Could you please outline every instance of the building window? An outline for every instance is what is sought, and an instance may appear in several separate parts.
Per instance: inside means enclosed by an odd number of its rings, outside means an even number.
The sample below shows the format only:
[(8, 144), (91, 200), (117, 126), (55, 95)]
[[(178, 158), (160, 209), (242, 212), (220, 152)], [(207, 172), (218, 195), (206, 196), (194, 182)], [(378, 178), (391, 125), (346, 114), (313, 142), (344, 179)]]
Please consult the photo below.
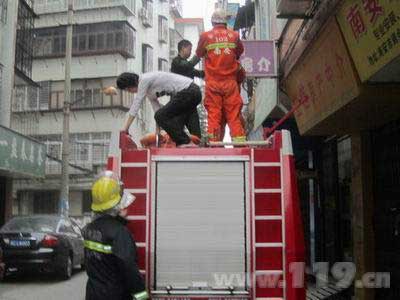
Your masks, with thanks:
[(62, 149), (61, 135), (45, 135), (43, 136), (34, 136), (32, 137), (46, 145), (46, 169), (45, 171), (47, 175), (57, 174), (61, 174), (61, 147)]
[(83, 191), (82, 194), (83, 199), (82, 200), (82, 212), (83, 214), (87, 213), (91, 213), (92, 212), (91, 207), (92, 202), (91, 191)]
[(47, 153), (51, 158), (60, 160), (61, 158), (61, 146), (62, 146), (61, 142), (48, 142), (47, 145)]
[(150, 45), (146, 44), (143, 44), (142, 47), (142, 72), (144, 73), (153, 71), (153, 49)]
[[(115, 96), (106, 96), (101, 92), (104, 87), (110, 85), (114, 82), (115, 78), (103, 78), (101, 79), (96, 79), (74, 80), (72, 83), (70, 98), (71, 106), (73, 110), (89, 109), (93, 109), (107, 107), (111, 107), (130, 108), (130, 103), (122, 101), (125, 97), (123, 92)], [(64, 100), (63, 82), (53, 82), (54, 87), (50, 92), (50, 110), (58, 110), (62, 109)]]
[(71, 134), (72, 152), (72, 158), (73, 162), (81, 165), (87, 162), (89, 162), (90, 156), (90, 134), (86, 133), (79, 133), (77, 134)]
[(59, 195), (59, 191), (36, 191), (38, 192), (33, 192), (33, 214), (54, 214), (57, 212)]
[(159, 41), (163, 43), (167, 43), (168, 41), (168, 33), (169, 31), (168, 20), (167, 18), (163, 16), (159, 16), (158, 21), (158, 31)]
[(74, 108), (99, 108), (103, 106), (102, 104), (103, 104), (102, 96), (100, 88), (86, 88), (84, 89), (76, 89), (71, 91), (71, 101), (73, 105), (71, 106)]
[(30, 111), (49, 110), (50, 99), (51, 81), (45, 81), (43, 82), (39, 82), (39, 87), (33, 86), (21, 85), (15, 86), (14, 92), (13, 107), (12, 106), (13, 112)]
[(161, 71), (168, 72), (169, 70), (169, 65), (167, 60), (162, 58), (159, 58), (158, 61), (158, 70)]
[(7, 22), (7, 6), (8, 0), (0, 0), (0, 22), (5, 23)]
[(51, 93), (51, 81), (42, 81), (44, 82), (39, 82), (40, 87), (39, 88), (38, 94), (39, 100), (39, 109), (42, 110), (49, 110), (50, 99)]
[(0, 110), (2, 110), (3, 101), (2, 94), (2, 84), (3, 68), (1, 64), (0, 65)]
[(105, 164), (106, 161), (108, 157), (109, 151), (109, 145), (111, 137), (111, 134), (108, 132), (104, 132), (102, 133), (92, 133), (92, 143), (93, 163), (96, 164)]
[(18, 8), (17, 31), (16, 41), (15, 62), (15, 67), (26, 76), (30, 78), (31, 77), (32, 69), (33, 52), (34, 34), (33, 27), (34, 29), (34, 14), (32, 10), (24, 0), (20, 0)]
[(153, 25), (153, 4), (152, 0), (142, 0), (142, 8), (139, 15), (141, 19), (143, 26), (148, 27), (152, 27)]
[[(117, 52), (127, 58), (135, 58), (136, 31), (126, 21), (119, 21), (117, 22), (112, 22), (98, 23), (86, 25), (75, 25), (73, 32), (73, 55), (97, 55)], [(65, 55), (66, 26), (60, 26), (53, 28), (41, 28), (35, 30), (36, 37), (34, 45), (34, 53), (35, 57), (57, 57)]]
[(178, 55), (177, 44), (179, 40), (183, 39), (179, 34), (177, 30), (169, 28), (169, 45), (170, 53), (169, 55), (171, 60)]
[[(95, 166), (103, 166), (106, 164), (109, 153), (109, 148), (111, 136), (111, 132), (98, 132), (96, 133), (74, 133), (70, 135), (71, 151), (70, 162), (75, 165), (90, 169), (98, 167)], [(35, 136), (36, 139), (44, 143), (47, 147), (46, 174), (60, 174), (61, 170), (61, 154), (62, 148), (61, 135), (47, 135), (45, 136)]]

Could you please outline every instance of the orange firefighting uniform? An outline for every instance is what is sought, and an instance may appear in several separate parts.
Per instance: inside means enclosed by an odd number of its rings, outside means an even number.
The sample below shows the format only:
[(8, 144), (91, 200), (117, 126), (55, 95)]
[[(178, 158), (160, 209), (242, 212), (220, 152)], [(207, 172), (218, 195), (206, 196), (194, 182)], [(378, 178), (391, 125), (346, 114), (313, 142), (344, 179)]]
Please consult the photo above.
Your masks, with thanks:
[(204, 104), (208, 114), (208, 132), (210, 141), (218, 141), (222, 140), (221, 131), (221, 121), (225, 119), (230, 129), (230, 133), (233, 141), (245, 141), (246, 137), (242, 122), (241, 111), (243, 105), (239, 90), (239, 86), (237, 80), (240, 67), (238, 60), (244, 49), (237, 32), (227, 29), (225, 25), (217, 25), (211, 30), (201, 34), (196, 52), (196, 55), (200, 58), (205, 57), (205, 79), (206, 83)]

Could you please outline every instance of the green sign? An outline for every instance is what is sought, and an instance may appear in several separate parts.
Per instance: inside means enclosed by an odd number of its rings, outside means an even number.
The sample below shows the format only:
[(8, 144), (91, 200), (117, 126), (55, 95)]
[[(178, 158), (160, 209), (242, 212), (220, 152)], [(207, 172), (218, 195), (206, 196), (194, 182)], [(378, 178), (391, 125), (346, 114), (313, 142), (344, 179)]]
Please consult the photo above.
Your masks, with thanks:
[(18, 175), (40, 177), (45, 177), (45, 156), (46, 154), (45, 145), (9, 129), (4, 127), (0, 126), (0, 170), (4, 170)]

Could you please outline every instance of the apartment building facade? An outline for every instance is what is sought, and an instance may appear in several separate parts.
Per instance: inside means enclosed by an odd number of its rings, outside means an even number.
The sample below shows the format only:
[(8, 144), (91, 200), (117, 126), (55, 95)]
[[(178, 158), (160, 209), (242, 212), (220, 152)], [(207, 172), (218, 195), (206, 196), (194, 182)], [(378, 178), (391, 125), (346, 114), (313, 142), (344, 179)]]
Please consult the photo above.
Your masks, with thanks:
[(44, 177), (45, 171), (44, 157), (45, 157), (44, 145), (22, 134), (10, 129), (12, 116), (11, 109), (15, 85), (35, 87), (37, 85), (31, 80), (32, 72), (33, 48), (33, 30), (35, 15), (32, 1), (22, 0), (1, 0), (0, 3), (0, 227), (12, 214), (13, 184), (16, 178), (40, 178)]
[[(70, 197), (69, 201), (70, 215), (79, 216), (90, 211), (90, 187), (95, 176), (104, 169), (110, 145), (111, 136), (119, 131), (122, 126), (133, 97), (124, 92), (114, 96), (106, 96), (101, 91), (106, 87), (115, 84), (116, 77), (122, 72), (129, 71), (140, 73), (160, 70), (169, 71), (170, 45), (169, 35), (174, 25), (173, 18), (181, 13), (181, 1), (149, 0), (74, 0), (74, 21), (71, 75), (72, 80), (71, 95), (72, 109), (70, 123), (71, 154), (70, 159)], [(33, 79), (40, 88), (17, 86), (15, 90), (12, 127), (45, 143), (48, 156), (46, 163), (46, 180), (20, 180), (14, 186), (15, 199), (13, 210), (14, 214), (47, 213), (57, 212), (60, 186), (62, 135), (64, 92), (66, 17), (68, 0), (36, 0), (34, 6), (34, 11), (40, 18), (35, 21), (35, 31), (33, 69)], [(143, 134), (154, 131), (155, 125), (150, 104), (145, 101), (131, 129), (131, 134), (137, 142)]]

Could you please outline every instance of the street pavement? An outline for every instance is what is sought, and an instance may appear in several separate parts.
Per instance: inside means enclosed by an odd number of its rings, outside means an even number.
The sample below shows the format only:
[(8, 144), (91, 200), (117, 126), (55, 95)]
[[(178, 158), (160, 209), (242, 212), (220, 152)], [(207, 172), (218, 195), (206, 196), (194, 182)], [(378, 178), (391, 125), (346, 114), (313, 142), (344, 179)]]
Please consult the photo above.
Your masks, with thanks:
[(75, 271), (71, 279), (66, 281), (55, 278), (54, 275), (26, 275), (22, 277), (8, 278), (4, 282), (0, 282), (0, 299), (3, 300), (73, 300), (83, 300), (85, 296), (85, 289), (87, 278), (85, 271)]

